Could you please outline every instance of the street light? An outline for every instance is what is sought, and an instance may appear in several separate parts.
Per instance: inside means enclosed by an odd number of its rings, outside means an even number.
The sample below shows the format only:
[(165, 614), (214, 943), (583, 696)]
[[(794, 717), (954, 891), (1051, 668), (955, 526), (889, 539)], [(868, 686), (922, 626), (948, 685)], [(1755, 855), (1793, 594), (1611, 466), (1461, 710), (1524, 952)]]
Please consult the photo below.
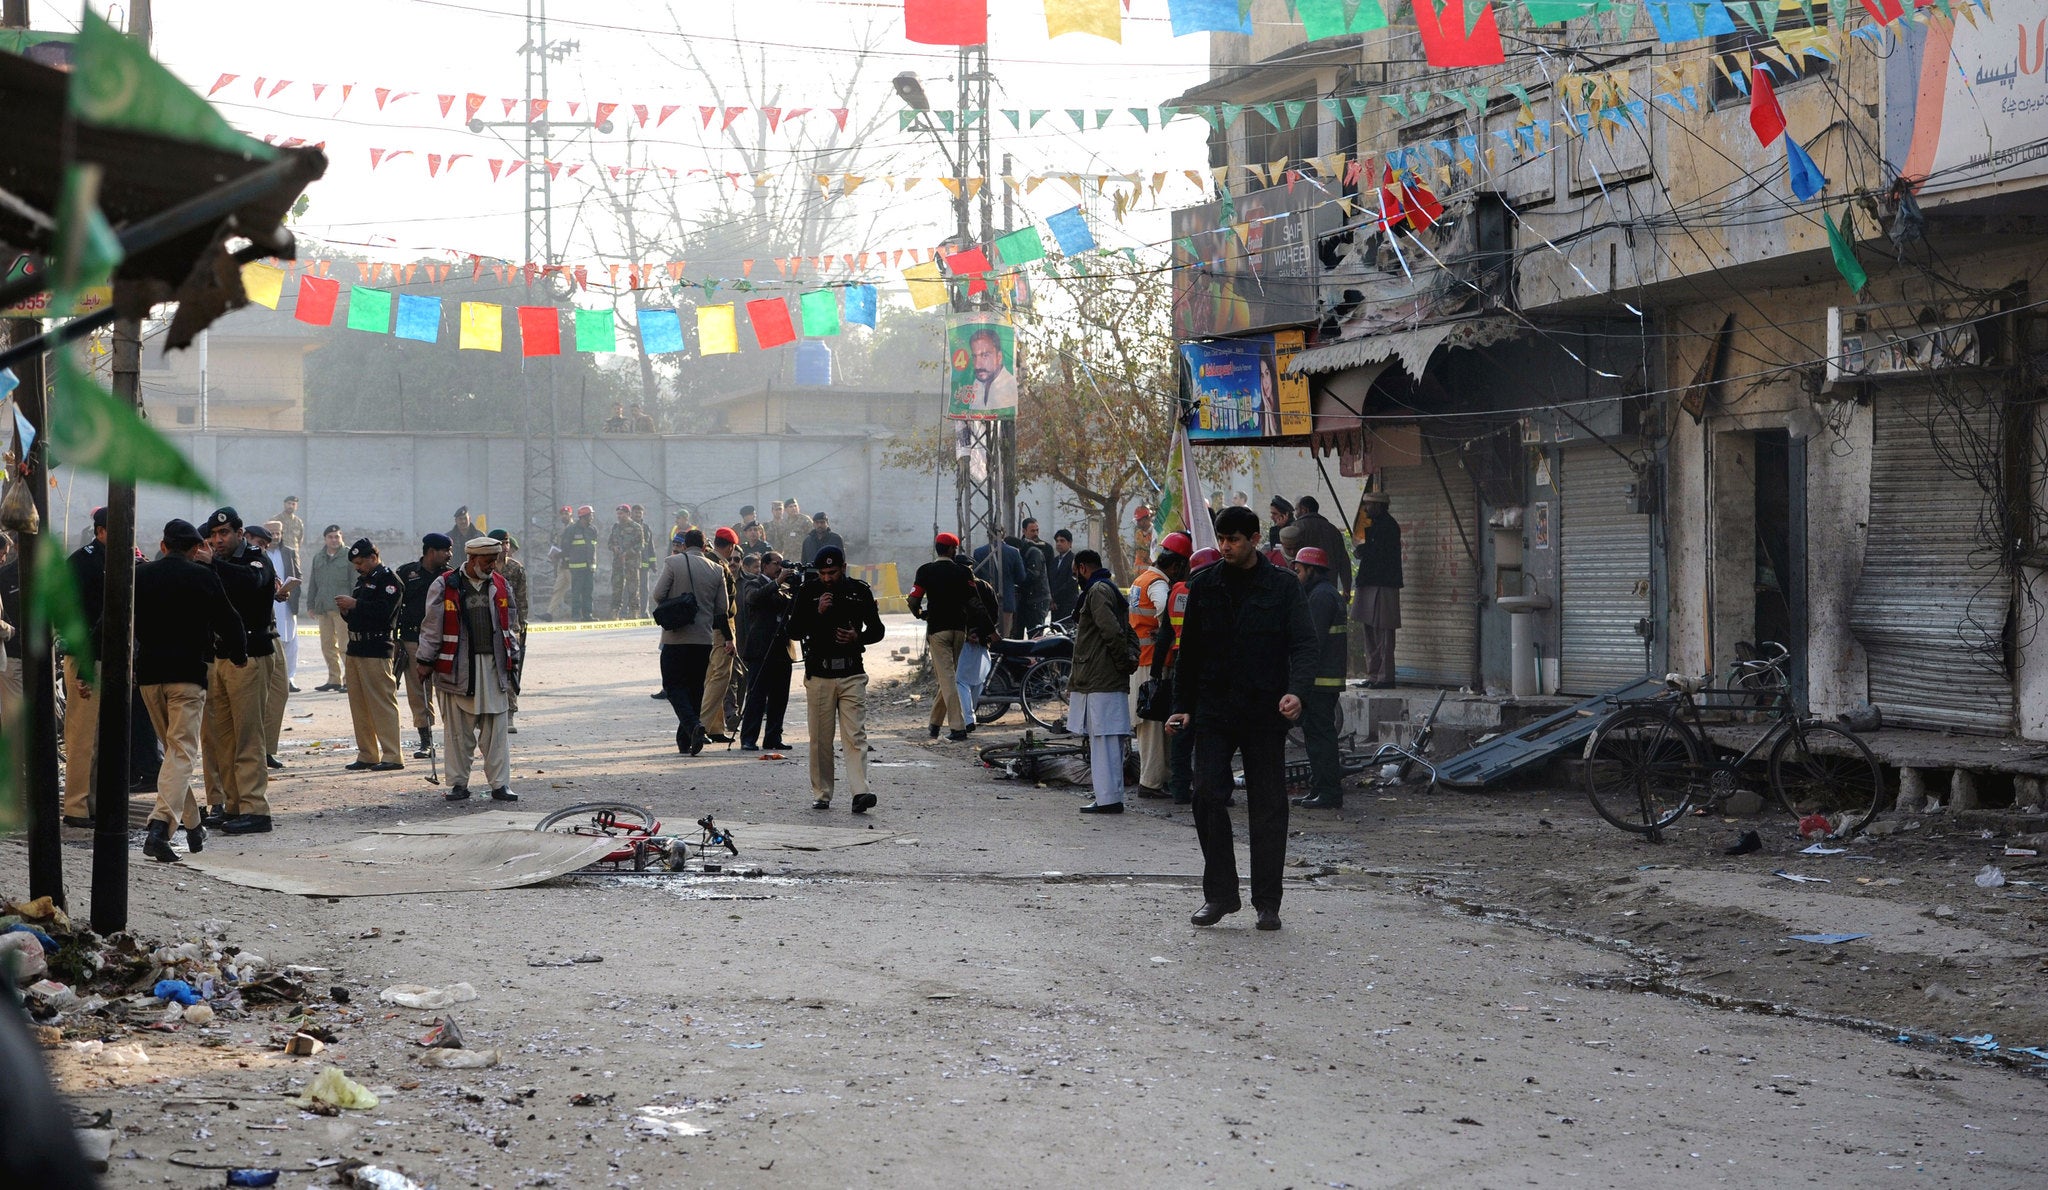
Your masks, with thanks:
[(908, 107), (918, 111), (928, 110), (930, 105), (918, 75), (914, 72), (906, 71), (896, 75), (891, 84), (898, 95)]

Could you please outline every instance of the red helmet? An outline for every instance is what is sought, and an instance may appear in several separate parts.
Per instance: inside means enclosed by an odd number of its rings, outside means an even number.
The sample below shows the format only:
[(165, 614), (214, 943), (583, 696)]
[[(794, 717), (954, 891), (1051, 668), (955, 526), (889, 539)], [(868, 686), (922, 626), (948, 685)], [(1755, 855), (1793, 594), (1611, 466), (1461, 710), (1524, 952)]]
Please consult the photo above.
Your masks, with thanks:
[(615, 511), (631, 512), (631, 505), (624, 503), (616, 505)]
[(584, 505), (576, 508), (576, 515), (580, 516), (590, 516), (594, 514), (594, 508), (588, 505)]
[(1191, 570), (1198, 571), (1221, 560), (1221, 553), (1215, 548), (1205, 547), (1194, 552), (1191, 559)]
[(1149, 520), (1152, 514), (1151, 510), (1147, 505), (1140, 503), (1134, 509), (1133, 513), (1134, 519), (1141, 520)]
[(1306, 546), (1299, 549), (1292, 560), (1297, 564), (1311, 565), (1323, 568), (1328, 568), (1329, 564), (1325, 551), (1318, 547)]
[(1185, 558), (1190, 556), (1194, 549), (1191, 537), (1185, 532), (1176, 531), (1166, 535), (1161, 541), (1159, 547), (1162, 551), (1170, 552)]

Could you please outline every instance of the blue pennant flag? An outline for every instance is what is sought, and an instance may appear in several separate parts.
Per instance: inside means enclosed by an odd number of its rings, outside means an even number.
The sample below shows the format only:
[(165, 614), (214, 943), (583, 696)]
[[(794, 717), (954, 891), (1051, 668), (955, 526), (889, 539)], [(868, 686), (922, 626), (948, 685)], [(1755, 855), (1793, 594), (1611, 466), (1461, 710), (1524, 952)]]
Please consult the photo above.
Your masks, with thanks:
[(1822, 192), (1828, 182), (1814, 161), (1792, 136), (1782, 138), (1787, 152), (1790, 174), (1790, 185), (1795, 196), (1800, 202), (1809, 201)]
[(1097, 246), (1078, 205), (1051, 216), (1045, 221), (1054, 234), (1060, 249), (1064, 255), (1071, 257)]

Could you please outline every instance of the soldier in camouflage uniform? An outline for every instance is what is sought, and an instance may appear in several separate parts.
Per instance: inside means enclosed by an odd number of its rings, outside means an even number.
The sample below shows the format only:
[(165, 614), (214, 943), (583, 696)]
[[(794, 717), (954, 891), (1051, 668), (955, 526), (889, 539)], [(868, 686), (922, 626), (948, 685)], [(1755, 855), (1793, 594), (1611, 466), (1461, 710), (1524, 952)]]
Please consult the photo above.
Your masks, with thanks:
[(647, 587), (650, 573), (658, 561), (655, 550), (656, 538), (651, 528), (646, 521), (646, 511), (643, 505), (635, 504), (629, 509), (633, 522), (641, 527), (645, 542), (637, 575), (637, 598), (629, 615), (635, 617), (642, 616), (647, 605)]
[(645, 527), (631, 518), (631, 505), (621, 504), (615, 508), (616, 521), (610, 530), (608, 542), (612, 565), (612, 584), (611, 619), (639, 617), (641, 604), (638, 600), (638, 576), (647, 548)]

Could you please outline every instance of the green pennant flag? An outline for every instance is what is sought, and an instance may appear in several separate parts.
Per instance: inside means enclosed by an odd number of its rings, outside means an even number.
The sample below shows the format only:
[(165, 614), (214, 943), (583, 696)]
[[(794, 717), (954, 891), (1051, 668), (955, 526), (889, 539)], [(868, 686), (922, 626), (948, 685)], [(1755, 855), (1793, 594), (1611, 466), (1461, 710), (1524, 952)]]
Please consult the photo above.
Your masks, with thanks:
[(1002, 265), (1011, 266), (1023, 264), (1042, 259), (1046, 255), (1042, 238), (1036, 227), (1028, 225), (997, 238), (994, 245)]
[(1596, 10), (1596, 0), (1524, 0), (1530, 23), (1539, 26), (1557, 24), (1580, 18)]
[(388, 333), (390, 328), (393, 295), (389, 292), (354, 284), (350, 290), (347, 323), (347, 329), (382, 334)]
[(1027, 116), (1027, 127), (1034, 128), (1049, 113), (1049, 109), (1028, 109)]
[(1151, 120), (1152, 112), (1150, 108), (1144, 107), (1129, 107), (1129, 112), (1137, 121), (1143, 129), (1149, 131), (1151, 127)]
[(1064, 109), (1074, 123), (1077, 130), (1086, 131), (1086, 114), (1084, 109)]
[[(1484, 15), (1490, 10), (1491, 5), (1477, 0), (1471, 0), (1462, 4), (1466, 38), (1470, 39), (1479, 20)], [(1439, 17), (1441, 8), (1446, 5), (1439, 5)]]
[(235, 131), (210, 104), (154, 60), (140, 43), (117, 31), (87, 5), (83, 15), (68, 92), (69, 112), (78, 120), (93, 125), (152, 134), (200, 144), (250, 158), (270, 160), (278, 156), (276, 148)]
[(1842, 276), (1850, 285), (1853, 291), (1860, 293), (1868, 284), (1868, 274), (1856, 257), (1854, 247), (1853, 207), (1846, 208), (1843, 223), (1847, 229), (1837, 226), (1831, 215), (1824, 212), (1824, 220), (1835, 265)]
[(1177, 105), (1159, 105), (1158, 110), (1160, 126), (1165, 127), (1182, 109)]
[(899, 113), (899, 132), (909, 130), (917, 121), (921, 113), (916, 110), (904, 110)]
[(1287, 126), (1290, 130), (1298, 127), (1301, 118), (1308, 106), (1306, 101), (1286, 101), (1281, 105), (1286, 117)]
[(1001, 109), (1001, 113), (1011, 124), (1014, 131), (1021, 130), (1020, 121), (1020, 114), (1018, 110), (1014, 109)]
[(987, 114), (984, 109), (964, 109), (961, 113), (961, 127), (970, 129)]
[(1260, 103), (1250, 105), (1253, 111), (1263, 119), (1271, 129), (1278, 130), (1282, 127), (1277, 105), (1273, 103)]
[(1217, 106), (1222, 127), (1227, 130), (1236, 124), (1246, 106), (1242, 104), (1222, 103)]
[(579, 353), (611, 353), (617, 351), (616, 319), (610, 309), (576, 309), (575, 314), (575, 351)]
[(76, 309), (77, 297), (87, 289), (108, 284), (124, 256), (121, 244), (96, 203), (103, 170), (95, 164), (73, 164), (66, 169), (59, 201), (51, 280), (52, 300), (50, 309), (67, 313)]
[(180, 451), (125, 404), (106, 391), (63, 352), (55, 353), (56, 400), (48, 431), (52, 454), (61, 462), (116, 479), (155, 484), (208, 494), (215, 490)]
[(80, 673), (90, 673), (94, 658), (91, 630), (84, 608), (76, 577), (57, 538), (48, 533), (39, 535), (33, 566), (35, 616), (53, 628), (70, 658), (77, 659)]
[(1403, 119), (1409, 118), (1410, 114), (1406, 95), (1401, 92), (1383, 94), (1381, 98), (1390, 106), (1394, 108)]
[(1096, 109), (1094, 114), (1095, 116), (1095, 127), (1099, 129), (1105, 126), (1106, 122), (1113, 113), (1115, 109)]
[(1371, 96), (1347, 96), (1344, 101), (1349, 111), (1351, 120), (1355, 122), (1361, 119), (1369, 108), (1371, 100)]
[(822, 289), (803, 293), (800, 297), (801, 333), (807, 337), (829, 337), (838, 335), (841, 330), (839, 295), (835, 289)]

